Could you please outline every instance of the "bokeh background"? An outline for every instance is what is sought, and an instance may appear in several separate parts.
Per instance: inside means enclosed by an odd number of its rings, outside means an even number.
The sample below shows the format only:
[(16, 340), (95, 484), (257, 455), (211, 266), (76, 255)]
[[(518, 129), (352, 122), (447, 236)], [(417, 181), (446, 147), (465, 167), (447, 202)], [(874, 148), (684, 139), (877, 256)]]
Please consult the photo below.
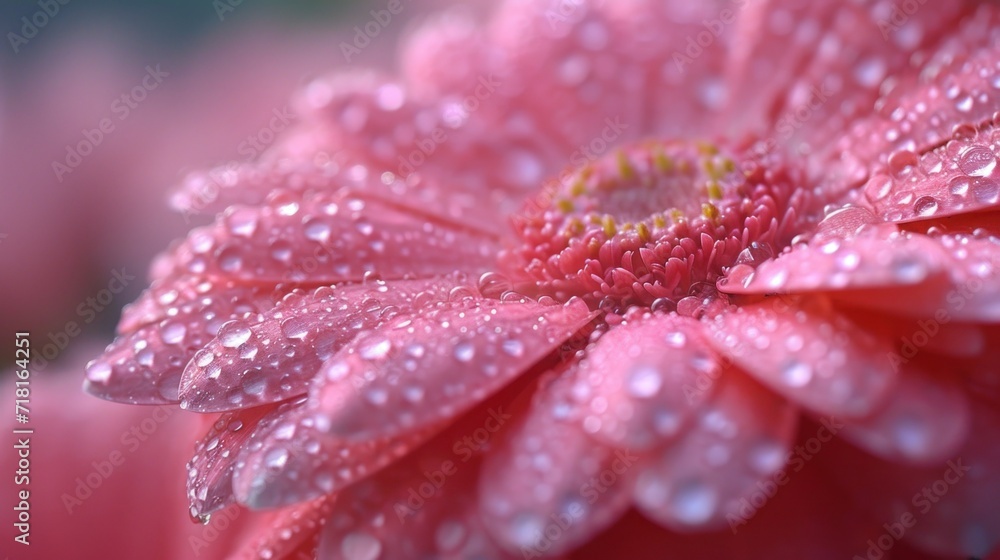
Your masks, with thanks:
[[(230, 524), (196, 525), (188, 519), (184, 477), (194, 440), (206, 431), (198, 415), (106, 402), (83, 393), (84, 364), (112, 340), (122, 306), (134, 300), (147, 284), (146, 271), (154, 256), (186, 231), (210, 218), (184, 216), (168, 209), (169, 192), (190, 173), (247, 159), (273, 141), (275, 116), (287, 119), (288, 101), (295, 90), (322, 73), (390, 67), (399, 40), (427, 13), (425, 1), (404, 0), (405, 9), (368, 46), (347, 61), (341, 48), (385, 1), (158, 0), (150, 2), (75, 0), (25, 0), (0, 4), (0, 277), (0, 373), (0, 558), (238, 558), (270, 519), (243, 514)], [(27, 427), (15, 423), (13, 364), (17, 331), (30, 331), (32, 352), (30, 412), (31, 442), (31, 546), (14, 545), (18, 485), (13, 476), (18, 467), (11, 428)]]
[[(291, 92), (314, 76), (332, 70), (385, 65), (407, 23), (401, 20), (348, 63), (339, 47), (376, 4), (354, 0), (260, 2), (253, 0), (195, 0), (155, 2), (44, 0), (5, 2), (0, 5), (0, 30), (5, 36), (0, 55), (0, 333), (30, 330), (36, 352), (45, 351), (36, 365), (41, 371), (84, 339), (110, 340), (122, 305), (134, 299), (145, 284), (145, 271), (154, 254), (196, 223), (167, 209), (167, 193), (189, 173), (245, 158), (272, 134), (267, 130), (275, 114), (284, 111)], [(109, 302), (102, 292), (121, 270), (137, 277)], [(125, 100), (148, 73), (147, 67), (166, 73), (155, 88)], [(114, 126), (109, 133), (99, 130), (105, 118)], [(0, 364), (8, 364), (12, 357), (3, 355)], [(77, 322), (80, 333), (66, 326)]]

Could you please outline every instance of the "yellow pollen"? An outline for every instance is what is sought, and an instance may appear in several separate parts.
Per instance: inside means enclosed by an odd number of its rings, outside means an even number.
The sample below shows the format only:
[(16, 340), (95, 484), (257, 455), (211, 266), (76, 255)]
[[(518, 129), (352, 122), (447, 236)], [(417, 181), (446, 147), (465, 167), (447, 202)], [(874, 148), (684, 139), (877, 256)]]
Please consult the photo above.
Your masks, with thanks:
[(723, 196), (722, 188), (717, 180), (711, 180), (706, 183), (707, 192), (709, 199), (714, 200), (721, 200)]
[(635, 177), (635, 172), (628, 158), (624, 152), (618, 151), (616, 155), (619, 174), (623, 179), (630, 180)]
[(718, 208), (714, 204), (710, 203), (702, 203), (702, 213), (705, 217), (713, 220), (718, 218), (720, 214)]

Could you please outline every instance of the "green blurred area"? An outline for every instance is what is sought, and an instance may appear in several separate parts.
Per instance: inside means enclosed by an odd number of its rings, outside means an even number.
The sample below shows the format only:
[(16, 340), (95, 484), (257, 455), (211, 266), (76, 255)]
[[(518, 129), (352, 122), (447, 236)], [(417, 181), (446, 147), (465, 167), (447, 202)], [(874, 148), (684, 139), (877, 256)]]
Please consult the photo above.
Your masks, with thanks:
[(286, 24), (312, 24), (337, 20), (348, 16), (353, 9), (359, 9), (366, 4), (363, 0), (157, 0), (138, 2), (127, 0), (40, 0), (0, 2), (0, 25), (7, 47), (0, 49), (1, 56), (14, 59), (15, 64), (24, 64), (34, 49), (26, 48), (22, 52), (26, 57), (14, 56), (9, 46), (11, 33), (19, 33), (24, 23), (22, 18), (31, 19), (37, 11), (45, 11), (42, 3), (49, 4), (51, 10), (58, 8), (58, 13), (53, 17), (37, 16), (47, 20), (45, 27), (66, 28), (83, 23), (100, 24), (112, 23), (127, 26), (135, 36), (142, 37), (146, 47), (160, 51), (169, 50), (182, 50), (201, 36), (233, 19), (274, 19)]

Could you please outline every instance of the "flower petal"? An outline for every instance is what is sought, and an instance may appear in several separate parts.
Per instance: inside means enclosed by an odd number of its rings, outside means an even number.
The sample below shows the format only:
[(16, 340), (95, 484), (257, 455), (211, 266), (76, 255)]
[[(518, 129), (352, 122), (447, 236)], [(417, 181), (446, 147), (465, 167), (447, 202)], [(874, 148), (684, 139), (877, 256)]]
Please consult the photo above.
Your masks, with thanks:
[(354, 197), (348, 192), (334, 194), (314, 193), (303, 196), (280, 192), (272, 195), (267, 204), (255, 208), (231, 207), (213, 226), (195, 229), (171, 254), (175, 268), (190, 273), (237, 280), (249, 284), (278, 284), (290, 282), (313, 285), (359, 280), (376, 271), (385, 278), (401, 278), (408, 275), (428, 276), (452, 273), (458, 268), (473, 272), (486, 270), (495, 258), (496, 250), (490, 239), (445, 223), (429, 221), (381, 202)]
[(260, 407), (235, 413), (228, 413), (220, 416), (201, 440), (196, 443), (194, 454), (188, 464), (187, 488), (191, 516), (194, 518), (207, 516), (235, 502), (232, 483), (233, 468), (240, 450), (246, 443), (250, 435), (265, 417), (285, 414), (290, 406), (285, 405), (276, 409), (272, 407)]
[[(619, 450), (593, 441), (581, 430), (577, 416), (570, 412), (577, 404), (572, 401), (572, 376), (565, 376), (539, 388), (539, 394), (523, 422), (512, 429), (485, 458), (479, 482), (479, 511), (491, 535), (511, 552), (520, 551), (525, 557), (557, 555), (575, 548), (617, 520), (629, 506), (630, 471), (639, 459), (627, 450)], [(553, 539), (551, 527), (559, 529), (559, 536)]]
[(502, 303), (497, 301), (468, 298), (441, 304), (436, 308), (396, 319), (379, 329), (355, 339), (324, 365), (310, 396), (310, 407), (326, 415), (330, 425), (330, 433), (355, 441), (392, 437), (438, 422), (467, 410), (530, 368), (584, 326), (593, 316), (579, 300), (564, 306), (539, 304), (531, 301)]
[(257, 320), (231, 321), (221, 327), (218, 337), (207, 344), (185, 367), (180, 389), (181, 407), (200, 412), (208, 412), (251, 407), (307, 394), (309, 382), (319, 370), (321, 365), (360, 333), (372, 330), (400, 313), (405, 313), (426, 302), (444, 300), (456, 282), (434, 279), (351, 285), (336, 288), (322, 287), (307, 295), (291, 294)]
[(896, 386), (890, 394), (885, 404), (872, 415), (863, 419), (844, 419), (845, 427), (836, 435), (885, 460), (918, 465), (939, 464), (955, 454), (967, 438), (970, 421), (968, 398), (951, 379), (940, 380), (910, 366), (905, 366)]
[(119, 330), (125, 333), (112, 342), (101, 356), (89, 363), (84, 387), (90, 394), (110, 400), (135, 404), (162, 404), (179, 402), (179, 387), (184, 366), (198, 350), (214, 338), (222, 325), (228, 321), (246, 317), (271, 308), (283, 290), (239, 286), (230, 282), (209, 280), (202, 277), (170, 278), (156, 282), (131, 306), (124, 311)]
[(491, 442), (506, 430), (511, 417), (522, 416), (535, 382), (520, 380), (502, 391), (483, 406), (456, 420), (424, 446), (380, 472), (348, 487), (339, 493), (339, 503), (322, 535), (320, 557), (354, 559), (363, 552), (383, 558), (437, 558), (457, 560), (467, 558), (499, 559), (512, 557), (497, 546), (487, 533), (477, 507), (476, 481), (481, 478), (481, 461)]
[(996, 435), (1000, 429), (1000, 417), (994, 405), (970, 398), (972, 419), (966, 442), (950, 460), (932, 467), (902, 467), (896, 462), (886, 462), (843, 444), (823, 455), (822, 460), (829, 461), (828, 470), (850, 496), (868, 511), (871, 519), (881, 524), (899, 524), (907, 514), (921, 529), (906, 531), (902, 538), (905, 542), (929, 553), (942, 556), (985, 557), (1000, 544), (1000, 512), (995, 505), (1000, 492), (996, 475), (1000, 466), (1000, 447), (996, 443)]
[(819, 308), (795, 309), (777, 299), (770, 304), (766, 303), (745, 306), (737, 311), (721, 315), (711, 325), (713, 333), (712, 341), (720, 352), (729, 357), (740, 367), (781, 395), (819, 414), (850, 417), (863, 417), (874, 411), (894, 385), (897, 376), (895, 368), (888, 358), (891, 348), (888, 342), (859, 328), (844, 316), (832, 310)]
[(725, 527), (732, 516), (739, 518), (742, 501), (759, 489), (757, 485), (763, 481), (773, 484), (769, 479), (784, 467), (796, 433), (797, 411), (784, 400), (736, 371), (730, 370), (722, 377), (718, 391), (712, 400), (698, 412), (697, 419), (678, 440), (653, 455), (638, 474), (633, 496), (638, 508), (660, 524), (677, 531), (706, 530)]
[(618, 449), (645, 449), (659, 445), (680, 433), (690, 417), (711, 393), (716, 379), (721, 373), (714, 350), (703, 338), (701, 322), (674, 315), (646, 317), (609, 330), (587, 352), (586, 360), (580, 366), (579, 377), (591, 400), (583, 421), (584, 428)]
[[(780, 294), (869, 289), (907, 290), (915, 286), (918, 291), (927, 291), (921, 286), (945, 275), (945, 264), (934, 242), (925, 237), (894, 234), (888, 237), (870, 235), (848, 239), (831, 239), (821, 243), (795, 246), (775, 259), (762, 264), (755, 270), (735, 270), (726, 278), (719, 281), (719, 290), (735, 294)], [(936, 288), (942, 287), (938, 281)]]

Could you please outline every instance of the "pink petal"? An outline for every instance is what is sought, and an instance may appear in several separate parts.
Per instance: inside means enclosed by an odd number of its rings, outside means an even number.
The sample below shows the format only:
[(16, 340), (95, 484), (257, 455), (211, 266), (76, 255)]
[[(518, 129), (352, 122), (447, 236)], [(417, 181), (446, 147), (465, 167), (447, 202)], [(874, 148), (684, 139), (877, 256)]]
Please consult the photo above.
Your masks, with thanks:
[[(340, 492), (338, 506), (324, 529), (319, 551), (322, 558), (342, 558), (349, 560), (366, 554), (381, 558), (438, 558), (454, 560), (469, 558), (498, 559), (515, 558), (498, 547), (487, 533), (477, 507), (476, 483), (481, 477), (481, 455), (498, 433), (507, 429), (508, 415), (517, 416), (523, 411), (524, 386), (506, 389), (486, 405), (459, 419), (420, 449), (375, 475), (350, 486)], [(480, 431), (485, 433), (484, 439), (480, 439)]]
[(634, 499), (639, 509), (662, 525), (678, 531), (701, 530), (724, 527), (740, 515), (740, 505), (754, 493), (762, 491), (768, 484), (776, 486), (781, 477), (777, 472), (785, 466), (796, 431), (797, 413), (787, 402), (736, 371), (728, 371), (722, 379), (716, 396), (698, 412), (697, 418), (678, 440), (656, 453), (639, 471), (634, 490)]
[(286, 413), (288, 406), (276, 409), (272, 407), (263, 407), (221, 415), (202, 439), (196, 443), (194, 454), (188, 464), (187, 488), (192, 518), (206, 516), (235, 502), (232, 483), (234, 465), (238, 455), (262, 419)]
[[(754, 150), (764, 154), (778, 149), (811, 156), (810, 174), (823, 182), (825, 203), (833, 202), (867, 177), (866, 160), (841, 147), (831, 148), (849, 125), (868, 116), (880, 93), (910, 75), (915, 54), (937, 46), (945, 35), (952, 33), (959, 19), (973, 12), (976, 3), (963, 1), (923, 5), (915, 10), (902, 11), (901, 5), (883, 0), (848, 4), (830, 2), (818, 3), (799, 0), (775, 0), (747, 4), (740, 15), (732, 55), (728, 62), (728, 83), (741, 94), (733, 96), (730, 111), (739, 132), (770, 130), (770, 137), (754, 146)], [(758, 77), (769, 76), (763, 84)]]
[[(233, 318), (259, 313), (271, 308), (286, 291), (275, 287), (259, 287), (243, 285), (226, 279), (211, 279), (201, 276), (182, 275), (163, 278), (155, 281), (134, 302), (124, 307), (118, 327), (119, 334), (128, 334), (146, 325), (161, 323), (168, 340), (183, 339), (186, 335), (204, 331), (195, 321), (201, 320), (208, 327), (208, 331), (214, 333), (225, 322)], [(166, 318), (190, 317), (192, 322), (179, 327), (175, 325), (176, 321), (162, 322)]]
[(617, 449), (645, 449), (662, 444), (682, 431), (692, 415), (712, 392), (716, 379), (721, 373), (714, 350), (703, 338), (701, 322), (674, 315), (642, 318), (610, 330), (589, 349), (585, 360), (580, 367), (579, 376), (590, 398), (589, 408), (585, 411), (584, 428)]
[(830, 239), (821, 243), (795, 246), (775, 259), (762, 264), (755, 270), (736, 270), (718, 283), (719, 290), (735, 294), (752, 294), (795, 293), (887, 288), (897, 291), (913, 286), (922, 291), (924, 285), (945, 274), (945, 265), (932, 240), (922, 236), (897, 235), (887, 237), (871, 235), (849, 239)]
[(379, 329), (355, 339), (325, 364), (310, 397), (310, 407), (328, 416), (331, 434), (357, 441), (394, 437), (449, 418), (469, 409), (526, 371), (585, 325), (594, 316), (579, 300), (564, 306), (548, 306), (529, 301), (504, 303), (470, 298), (443, 303), (414, 315), (398, 318)]
[(490, 240), (448, 224), (431, 222), (376, 201), (366, 201), (346, 193), (332, 195), (317, 193), (302, 198), (289, 193), (275, 193), (266, 205), (254, 208), (232, 207), (212, 226), (196, 229), (171, 253), (176, 269), (217, 278), (229, 278), (252, 284), (306, 283), (316, 285), (359, 280), (376, 271), (385, 278), (401, 278), (407, 275), (427, 276), (452, 273), (458, 266), (470, 272), (487, 270), (497, 254)]
[(995, 474), (1000, 468), (1000, 447), (996, 443), (996, 435), (1000, 429), (1000, 418), (994, 406), (975, 399), (970, 399), (972, 419), (966, 442), (950, 460), (932, 467), (901, 467), (897, 462), (885, 462), (844, 445), (823, 454), (823, 460), (830, 460), (829, 471), (840, 482), (847, 493), (870, 512), (870, 518), (880, 524), (900, 524), (908, 514), (915, 524), (901, 536), (903, 541), (929, 553), (946, 556), (983, 557), (1000, 545), (1000, 510), (995, 506), (1000, 490)]
[(954, 35), (958, 43), (946, 43), (926, 64), (918, 79), (904, 79), (876, 104), (876, 113), (868, 118), (857, 121), (849, 133), (831, 145), (830, 153), (859, 169), (861, 181), (867, 179), (862, 200), (884, 219), (894, 221), (911, 221), (990, 208), (996, 205), (1000, 173), (995, 172), (996, 154), (991, 147), (991, 138), (997, 134), (992, 118), (1000, 106), (1000, 95), (992, 83), (1000, 79), (995, 63), (999, 46), (990, 34), (1000, 16), (991, 8), (982, 5), (978, 14), (967, 19)]
[(919, 465), (933, 465), (938, 464), (955, 455), (967, 437), (970, 421), (968, 398), (952, 380), (940, 380), (912, 367), (907, 367), (884, 405), (868, 418), (844, 420), (845, 427), (836, 435), (885, 460)]
[(324, 418), (302, 406), (268, 418), (256, 429), (240, 453), (232, 477), (232, 491), (239, 502), (255, 509), (266, 509), (286, 506), (334, 493), (398, 460), (429, 437), (434, 427), (393, 440), (348, 441), (331, 437), (325, 430)]
[(319, 532), (329, 518), (330, 513), (336, 498), (325, 497), (310, 502), (299, 504), (273, 513), (259, 524), (256, 536), (238, 551), (227, 557), (230, 560), (259, 560), (263, 558), (311, 558), (316, 549)]
[(178, 403), (181, 377), (185, 365), (198, 350), (214, 338), (222, 325), (227, 321), (248, 316), (272, 307), (281, 294), (279, 290), (269, 291), (195, 277), (167, 278), (154, 283), (135, 304), (125, 309), (119, 330), (125, 332), (109, 345), (102, 355), (88, 364), (84, 387), (89, 393), (109, 400), (138, 404)]
[[(626, 449), (620, 450), (592, 441), (581, 429), (572, 396), (572, 377), (563, 377), (539, 389), (540, 393), (523, 422), (513, 428), (485, 458), (479, 482), (479, 511), (490, 533), (511, 552), (520, 551), (525, 557), (560, 554), (578, 546), (617, 520), (628, 507), (631, 470), (639, 459)], [(551, 537), (558, 530), (558, 538)]]
[(992, 236), (987, 237), (961, 234), (942, 235), (938, 240), (947, 255), (948, 260), (947, 265), (951, 275), (951, 288), (944, 298), (944, 302), (939, 302), (939, 309), (946, 313), (950, 321), (996, 323), (1000, 318), (1000, 276), (997, 272), (1000, 268), (1000, 239)]
[(406, 280), (394, 282), (351, 285), (335, 288), (323, 287), (307, 295), (292, 294), (257, 320), (236, 320), (223, 325), (217, 338), (208, 343), (185, 367), (180, 389), (181, 407), (200, 412), (208, 412), (250, 407), (283, 400), (305, 394), (308, 382), (315, 376), (322, 364), (360, 333), (370, 331), (397, 315), (429, 301), (443, 301), (456, 283), (444, 280)]
[(833, 310), (816, 308), (804, 310), (794, 309), (778, 299), (772, 302), (745, 306), (736, 311), (724, 314), (711, 324), (713, 334), (712, 341), (719, 351), (757, 379), (788, 399), (821, 415), (860, 417), (869, 414), (879, 406), (895, 383), (897, 371), (888, 358), (892, 349), (889, 342), (864, 330)]

